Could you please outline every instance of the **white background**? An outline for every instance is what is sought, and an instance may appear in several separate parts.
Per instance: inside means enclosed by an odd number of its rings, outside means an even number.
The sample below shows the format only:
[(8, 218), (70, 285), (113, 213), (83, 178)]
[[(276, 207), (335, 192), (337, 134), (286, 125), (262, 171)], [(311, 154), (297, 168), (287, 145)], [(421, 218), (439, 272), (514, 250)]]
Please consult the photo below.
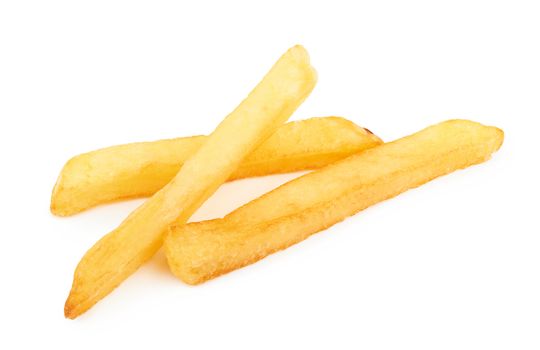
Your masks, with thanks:
[[(539, 213), (540, 15), (537, 1), (327, 1), (323, 6), (310, 1), (235, 2), (125, 1), (6, 1), (0, 2), (0, 136), (2, 200), (0, 318), (0, 348), (104, 349), (109, 348), (246, 348), (481, 349), (538, 349), (540, 345), (540, 244)], [(322, 233), (258, 263), (196, 287), (188, 287), (171, 276), (161, 253), (86, 314), (74, 321), (63, 319), (63, 306), (77, 261), (96, 240), (116, 226), (141, 200), (104, 206), (70, 218), (53, 218), (48, 209), (51, 189), (64, 162), (75, 154), (114, 144), (207, 133), (238, 104), (287, 48), (298, 43), (305, 45), (320, 76), (317, 88), (291, 119), (340, 114), (370, 129), (386, 140), (395, 139), (445, 119), (468, 118), (505, 129), (505, 144), (490, 162), (450, 175), (371, 208)], [(193, 220), (220, 216), (296, 175), (284, 175), (227, 184), (198, 211)]]

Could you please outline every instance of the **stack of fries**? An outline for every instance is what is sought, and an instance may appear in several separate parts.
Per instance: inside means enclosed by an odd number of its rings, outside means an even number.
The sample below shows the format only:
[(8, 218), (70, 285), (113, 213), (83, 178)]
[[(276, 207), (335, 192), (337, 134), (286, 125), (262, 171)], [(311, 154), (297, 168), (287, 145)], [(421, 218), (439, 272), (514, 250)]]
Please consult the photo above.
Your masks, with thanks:
[[(500, 129), (465, 120), (446, 121), (390, 143), (384, 143), (368, 130), (340, 117), (315, 118), (284, 124), (315, 87), (317, 78), (304, 47), (296, 46), (286, 52), (240, 105), (220, 123), (211, 135), (114, 146), (76, 156), (65, 165), (54, 188), (51, 201), (51, 212), (61, 216), (72, 215), (96, 205), (121, 199), (150, 196), (146, 202), (130, 214), (119, 226), (96, 243), (84, 256), (75, 270), (73, 285), (64, 309), (66, 318), (76, 318), (106, 296), (154, 255), (163, 244), (171, 272), (187, 284), (197, 284), (255, 262), (276, 251), (284, 249), (370, 206), (453, 171), (486, 161), (502, 145), (504, 135)], [(221, 219), (186, 224), (189, 218), (225, 181), (254, 176), (291, 172), (299, 170), (315, 170), (289, 182), (241, 207)]]

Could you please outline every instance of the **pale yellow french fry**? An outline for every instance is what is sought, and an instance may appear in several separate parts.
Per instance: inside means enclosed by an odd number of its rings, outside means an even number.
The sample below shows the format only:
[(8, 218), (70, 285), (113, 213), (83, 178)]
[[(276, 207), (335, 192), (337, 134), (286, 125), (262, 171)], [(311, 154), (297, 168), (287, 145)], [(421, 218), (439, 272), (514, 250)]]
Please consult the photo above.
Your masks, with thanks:
[[(51, 210), (55, 215), (68, 216), (97, 205), (122, 199), (150, 196), (167, 184), (177, 173), (185, 161), (197, 151), (206, 140), (208, 136), (193, 136), (160, 141), (136, 143), (114, 146), (78, 155), (69, 160), (60, 173), (51, 198)], [(229, 179), (232, 180), (247, 177), (314, 169), (336, 161), (365, 149), (378, 145), (383, 142), (376, 136), (346, 119), (337, 117), (324, 117), (291, 122), (279, 127), (277, 131), (246, 157)]]
[(164, 247), (171, 271), (180, 279), (189, 284), (197, 284), (257, 261), (272, 253), (286, 248), (374, 204), (397, 195), (447, 173), (485, 161), (500, 147), (503, 141), (503, 132), (499, 129), (464, 120), (452, 120), (429, 127), (413, 135), (365, 151), (291, 181), (236, 210), (222, 219), (174, 226), (166, 237)]
[(316, 82), (316, 74), (310, 64), (307, 52), (300, 46), (295, 46), (286, 52), (248, 96), (231, 114), (227, 116), (194, 155), (186, 161), (179, 172), (170, 182), (127, 217), (120, 226), (97, 242), (84, 256), (75, 271), (73, 285), (64, 309), (66, 318), (75, 318), (108, 294), (134, 272), (158, 250), (162, 243), (163, 236), (169, 226), (175, 222), (186, 222), (193, 213), (238, 167), (245, 156), (251, 152), (282, 125), (310, 93)]

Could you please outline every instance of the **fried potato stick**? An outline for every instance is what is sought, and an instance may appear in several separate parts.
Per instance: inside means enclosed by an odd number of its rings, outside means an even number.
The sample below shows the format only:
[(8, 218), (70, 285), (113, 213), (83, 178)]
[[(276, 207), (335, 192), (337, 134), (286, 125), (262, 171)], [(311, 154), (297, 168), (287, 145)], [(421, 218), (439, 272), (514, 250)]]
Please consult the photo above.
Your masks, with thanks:
[(372, 205), (446, 174), (487, 160), (502, 145), (503, 133), (500, 129), (464, 120), (452, 120), (429, 127), (415, 134), (365, 151), (291, 181), (236, 210), (222, 219), (173, 226), (165, 239), (164, 247), (171, 271), (180, 279), (189, 284), (197, 284), (255, 262), (275, 252), (286, 248)]
[[(167, 184), (177, 173), (185, 161), (197, 151), (206, 140), (208, 136), (193, 136), (160, 141), (136, 143), (114, 146), (78, 155), (69, 160), (60, 173), (51, 198), (51, 210), (54, 215), (69, 216), (97, 205), (122, 199), (150, 196)], [(378, 137), (344, 118), (334, 117), (324, 117), (292, 122), (279, 127), (277, 131), (246, 157), (228, 180), (233, 180), (247, 177), (314, 169), (329, 164), (365, 149), (373, 147), (382, 143)]]
[(238, 167), (245, 156), (251, 152), (282, 125), (310, 93), (316, 82), (316, 73), (310, 64), (307, 52), (300, 46), (295, 46), (289, 50), (280, 58), (263, 79), (237, 108), (224, 119), (201, 147), (183, 166), (176, 176), (163, 188), (127, 217), (120, 226), (97, 242), (84, 256), (75, 271), (73, 285), (65, 306), (65, 317), (75, 318), (108, 294), (134, 272), (158, 250), (168, 227), (175, 222), (186, 222), (193, 213)]

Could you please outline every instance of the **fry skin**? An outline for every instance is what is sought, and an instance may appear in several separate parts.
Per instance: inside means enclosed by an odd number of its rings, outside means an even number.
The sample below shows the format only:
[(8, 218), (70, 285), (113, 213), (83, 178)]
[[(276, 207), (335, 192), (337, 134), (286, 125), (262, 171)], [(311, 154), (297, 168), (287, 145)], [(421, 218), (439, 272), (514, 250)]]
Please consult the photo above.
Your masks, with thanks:
[[(150, 196), (167, 184), (181, 168), (184, 162), (198, 150), (208, 137), (205, 136), (193, 136), (160, 141), (136, 143), (114, 146), (75, 156), (66, 163), (59, 176), (53, 191), (51, 201), (51, 213), (60, 216), (69, 216), (97, 205), (122, 199)], [(288, 123), (279, 127), (277, 131), (246, 157), (229, 179), (233, 180), (247, 177), (314, 169), (331, 163), (368, 148), (376, 146), (382, 143), (381, 139), (344, 118), (334, 117), (324, 117)]]
[(66, 318), (74, 318), (83, 313), (108, 294), (156, 253), (160, 246), (168, 227), (173, 223), (186, 222), (193, 213), (239, 166), (243, 158), (251, 152), (283, 124), (310, 93), (316, 82), (316, 74), (309, 62), (309, 56), (303, 47), (295, 46), (287, 51), (275, 64), (263, 79), (239, 105), (236, 109), (223, 120), (192, 157), (186, 161), (176, 176), (164, 187), (133, 212), (114, 230), (100, 240), (87, 252), (78, 265), (74, 274), (73, 286), (65, 305), (64, 311)]
[(286, 248), (372, 205), (446, 174), (487, 160), (503, 143), (503, 132), (499, 129), (464, 120), (451, 120), (427, 128), (413, 135), (367, 150), (298, 178), (262, 196), (231, 213), (222, 219), (173, 226), (166, 237), (164, 245), (169, 267), (178, 278), (189, 284), (197, 284), (255, 262), (275, 252)]

